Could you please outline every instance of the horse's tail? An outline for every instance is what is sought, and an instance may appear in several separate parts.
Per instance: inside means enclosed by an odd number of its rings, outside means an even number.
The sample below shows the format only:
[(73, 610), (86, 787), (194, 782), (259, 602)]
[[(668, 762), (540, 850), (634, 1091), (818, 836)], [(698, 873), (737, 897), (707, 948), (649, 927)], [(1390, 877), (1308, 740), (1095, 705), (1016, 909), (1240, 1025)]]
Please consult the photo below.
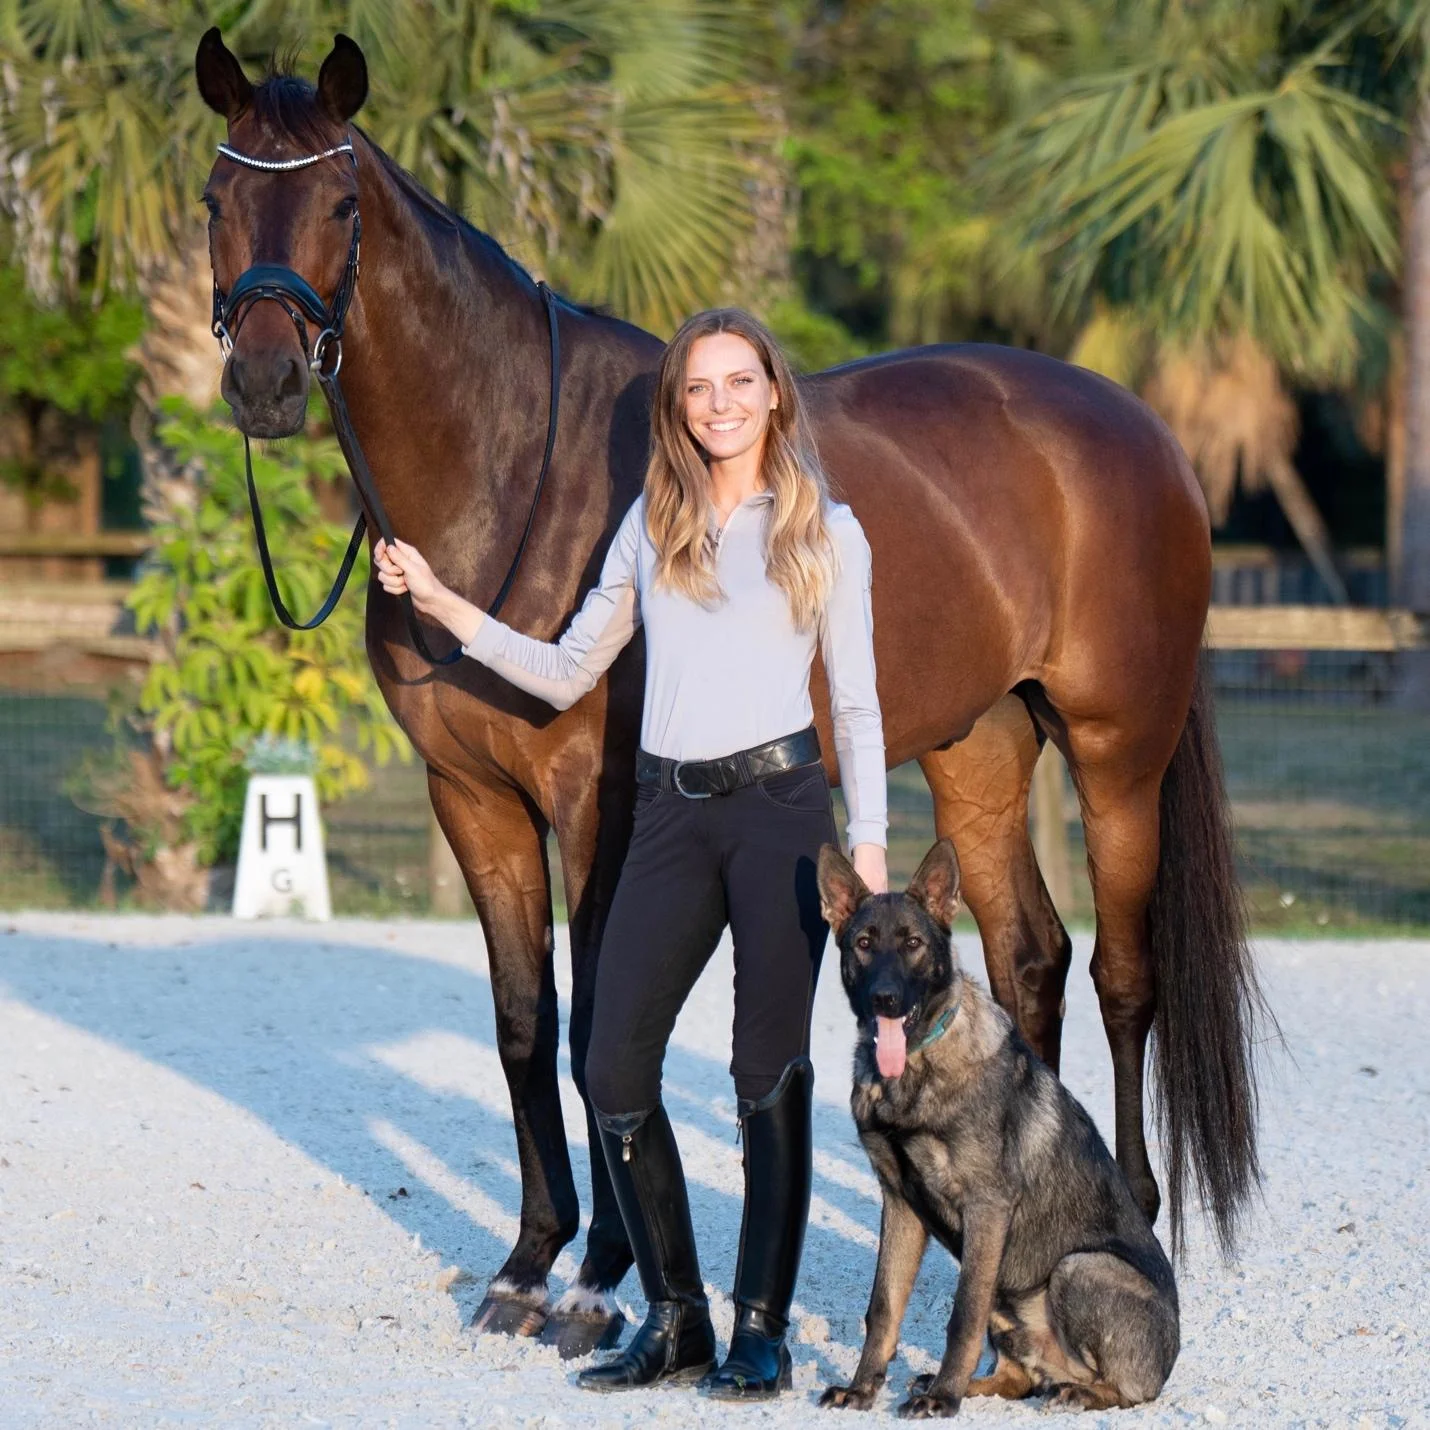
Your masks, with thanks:
[(1236, 873), (1230, 814), (1214, 723), (1209, 672), (1202, 658), (1187, 722), (1163, 780), (1160, 799), (1160, 856), (1147, 918), (1155, 981), (1154, 1050), (1157, 1119), (1162, 1148), (1174, 1254), (1181, 1254), (1187, 1189), (1193, 1178), (1226, 1254), (1232, 1252), (1239, 1220), (1260, 1180), (1254, 1055), (1258, 1024), (1271, 1018), (1259, 987), (1247, 939), (1246, 914)]

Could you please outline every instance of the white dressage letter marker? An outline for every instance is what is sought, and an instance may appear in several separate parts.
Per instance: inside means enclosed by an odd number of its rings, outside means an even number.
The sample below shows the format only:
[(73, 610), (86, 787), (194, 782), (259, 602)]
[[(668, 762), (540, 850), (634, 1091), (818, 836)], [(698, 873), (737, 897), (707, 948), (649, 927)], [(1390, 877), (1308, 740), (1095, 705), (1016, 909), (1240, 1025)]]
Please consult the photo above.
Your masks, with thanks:
[(331, 919), (329, 888), (317, 797), (313, 779), (306, 775), (260, 775), (252, 775), (248, 781), (232, 912), (235, 918), (286, 916), (323, 920)]

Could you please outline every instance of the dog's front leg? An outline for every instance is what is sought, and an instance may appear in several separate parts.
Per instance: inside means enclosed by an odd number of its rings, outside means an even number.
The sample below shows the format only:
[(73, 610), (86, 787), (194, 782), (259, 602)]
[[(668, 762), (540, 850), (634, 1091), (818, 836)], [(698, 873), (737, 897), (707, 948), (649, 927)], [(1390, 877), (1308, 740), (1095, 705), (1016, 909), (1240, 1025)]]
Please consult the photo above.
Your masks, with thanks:
[(866, 1339), (853, 1382), (848, 1386), (830, 1386), (819, 1401), (822, 1407), (869, 1409), (885, 1379), (887, 1367), (896, 1350), (900, 1327), (927, 1243), (927, 1230), (907, 1202), (896, 1192), (884, 1186), (880, 1241), (874, 1284), (866, 1317)]
[(962, 1255), (958, 1285), (948, 1327), (945, 1354), (936, 1376), (928, 1383), (916, 1382), (908, 1399), (898, 1407), (898, 1414), (906, 1419), (956, 1415), (980, 1356), (984, 1336), (990, 1320), (1011, 1210), (999, 1204), (969, 1204), (964, 1207)]

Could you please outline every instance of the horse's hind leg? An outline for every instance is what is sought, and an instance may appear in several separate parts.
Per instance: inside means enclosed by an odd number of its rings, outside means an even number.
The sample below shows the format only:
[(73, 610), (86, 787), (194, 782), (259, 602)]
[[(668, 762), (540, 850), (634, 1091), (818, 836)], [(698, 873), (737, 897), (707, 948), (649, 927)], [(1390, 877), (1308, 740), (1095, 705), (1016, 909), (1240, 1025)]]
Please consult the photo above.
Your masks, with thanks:
[(518, 1241), (491, 1284), (472, 1324), (480, 1331), (536, 1336), (547, 1317), (547, 1276), (557, 1255), (579, 1230), (579, 1208), (566, 1141), (557, 1081), (558, 1007), (554, 980), (549, 869), (546, 862), (544, 820), (513, 791), (474, 784), (461, 786), (429, 768), (429, 791), (436, 816), (461, 866), (476, 907), (487, 943), (499, 1055), (509, 1088), (522, 1184)]
[(1066, 733), (1068, 758), (1080, 799), (1096, 918), (1096, 935), (1091, 967), (1113, 1062), (1116, 1157), (1146, 1215), (1154, 1221), (1162, 1200), (1148, 1160), (1143, 1124), (1145, 1052), (1154, 1014), (1155, 989), (1147, 913), (1159, 861), (1161, 777), (1171, 750), (1151, 750), (1103, 720), (1069, 720)]
[(978, 924), (992, 990), (1030, 1045), (1055, 1072), (1059, 1067), (1064, 991), (1072, 947), (1039, 871), (1028, 830), (1028, 794), (1040, 747), (1036, 728), (1021, 698), (1008, 694), (981, 716), (968, 736), (951, 747), (929, 753), (920, 762), (933, 795), (937, 834), (951, 837), (958, 852), (964, 897)]

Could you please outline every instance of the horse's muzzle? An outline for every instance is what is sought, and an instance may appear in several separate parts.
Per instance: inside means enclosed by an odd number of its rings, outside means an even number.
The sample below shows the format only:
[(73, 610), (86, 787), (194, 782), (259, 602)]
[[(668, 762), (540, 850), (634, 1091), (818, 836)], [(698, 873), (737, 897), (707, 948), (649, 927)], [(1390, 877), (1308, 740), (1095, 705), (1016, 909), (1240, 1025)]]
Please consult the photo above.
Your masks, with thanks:
[(304, 426), (309, 390), (309, 372), (300, 356), (281, 352), (255, 357), (235, 350), (226, 362), (221, 383), (221, 394), (233, 412), (237, 427), (250, 437), (270, 439), (296, 435)]

